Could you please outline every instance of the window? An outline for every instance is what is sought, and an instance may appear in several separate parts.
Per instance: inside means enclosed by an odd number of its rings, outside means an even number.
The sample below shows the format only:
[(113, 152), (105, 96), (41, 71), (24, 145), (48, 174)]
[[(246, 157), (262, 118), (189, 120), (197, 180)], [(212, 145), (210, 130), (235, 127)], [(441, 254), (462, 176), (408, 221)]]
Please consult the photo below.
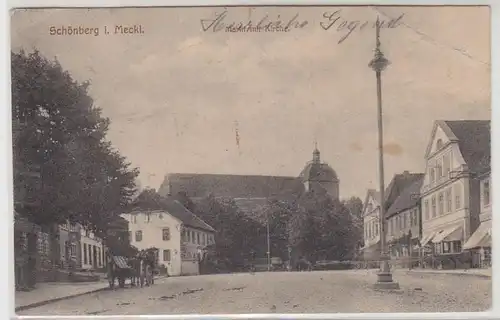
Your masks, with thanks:
[(442, 148), (443, 144), (442, 140), (440, 139), (438, 139), (436, 143), (436, 151)]
[(163, 228), (162, 231), (162, 237), (163, 241), (167, 241), (170, 240), (170, 229), (168, 228)]
[(158, 216), (160, 218), (158, 219), (163, 219), (163, 213), (160, 212)]
[(191, 231), (187, 230), (187, 242), (191, 242)]
[(87, 248), (87, 244), (85, 242), (83, 245), (83, 252), (84, 260), (84, 264), (88, 264)]
[(432, 212), (432, 218), (436, 217), (436, 198), (434, 195), (431, 200)]
[(443, 242), (443, 253), (450, 253), (450, 243), (448, 242)]
[(452, 211), (452, 193), (451, 188), (448, 188), (446, 191), (445, 195), (446, 205), (446, 212), (448, 213)]
[(443, 156), (443, 166), (444, 176), (447, 180), (449, 178), (450, 170), (450, 161), (449, 154), (447, 154)]
[(430, 182), (433, 183), (435, 182), (435, 172), (434, 168), (430, 168)]
[(149, 223), (150, 221), (150, 213), (146, 213), (144, 216), (144, 222)]
[(454, 253), (458, 253), (462, 252), (462, 245), (461, 241), (452, 241), (451, 246), (452, 244), (452, 248)]
[(434, 245), (435, 249), (435, 253), (439, 255), (440, 254), (442, 253), (442, 243), (435, 243)]
[(131, 218), (133, 224), (136, 224), (137, 222), (137, 217), (134, 213), (132, 216), (132, 220)]
[(196, 233), (197, 237), (196, 236), (197, 242), (195, 243), (200, 244), (200, 234), (198, 233)]
[[(50, 246), (49, 235), (46, 233), (40, 232), (38, 233), (37, 242), (37, 249), (39, 253), (43, 255), (47, 255), (49, 254)], [(26, 245), (27, 237), (26, 233), (21, 233), (19, 239), (22, 243)]]
[(443, 177), (443, 169), (441, 160), (438, 160), (436, 166), (437, 174), (436, 172), (437, 177), (435, 178), (439, 179)]
[(97, 249), (97, 253), (98, 265), (99, 267), (102, 266), (101, 253), (100, 251), (102, 250), (98, 247), (95, 249)]
[(438, 196), (438, 211), (439, 215), (442, 215), (444, 212), (444, 196), (443, 192), (440, 192)]
[(379, 234), (379, 224), (377, 221), (375, 224), (375, 231), (377, 237)]
[(171, 254), (170, 250), (166, 249), (168, 250), (163, 250), (163, 261), (171, 261)]
[(89, 259), (89, 264), (92, 265), (93, 263), (92, 248), (92, 246), (90, 245), (88, 245), (89, 258), (88, 261)]
[(490, 184), (489, 180), (483, 182), (483, 190), (482, 194), (483, 198), (483, 204), (484, 206), (488, 206), (490, 203)]
[(461, 189), (460, 185), (456, 185), (455, 188), (455, 210), (460, 209), (462, 207), (461, 196)]
[(430, 216), (429, 204), (429, 200), (425, 200), (424, 204), (425, 218), (427, 220), (429, 220)]
[(142, 231), (138, 230), (140, 231), (136, 231), (135, 234), (135, 241), (138, 242), (142, 241)]

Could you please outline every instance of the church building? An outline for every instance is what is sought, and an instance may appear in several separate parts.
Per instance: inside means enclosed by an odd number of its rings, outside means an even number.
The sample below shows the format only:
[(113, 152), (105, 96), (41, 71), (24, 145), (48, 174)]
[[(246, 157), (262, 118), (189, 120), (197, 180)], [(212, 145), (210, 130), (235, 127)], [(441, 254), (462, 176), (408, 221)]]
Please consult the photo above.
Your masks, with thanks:
[(316, 146), (313, 152), (312, 160), (308, 162), (298, 176), (235, 175), (217, 174), (175, 173), (170, 173), (166, 175), (163, 182), (158, 191), (162, 196), (173, 195), (184, 193), (195, 201), (210, 195), (217, 197), (228, 197), (233, 199), (243, 212), (257, 211), (266, 204), (268, 198), (292, 193), (297, 194), (310, 191), (315, 192), (326, 192), (334, 199), (339, 199), (339, 180), (336, 173), (327, 163), (321, 162), (320, 152)]

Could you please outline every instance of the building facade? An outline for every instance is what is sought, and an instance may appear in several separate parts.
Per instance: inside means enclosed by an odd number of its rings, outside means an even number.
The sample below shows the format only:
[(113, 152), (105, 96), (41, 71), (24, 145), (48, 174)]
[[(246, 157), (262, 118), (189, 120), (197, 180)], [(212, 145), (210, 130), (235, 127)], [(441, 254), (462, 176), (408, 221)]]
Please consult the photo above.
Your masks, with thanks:
[(183, 206), (179, 201), (168, 201), (165, 210), (142, 211), (135, 211), (121, 215), (129, 222), (131, 244), (141, 250), (154, 247), (158, 249), (159, 258), (159, 265), (165, 267), (169, 275), (174, 276), (199, 274), (199, 264), (201, 252), (207, 245), (215, 243), (215, 232), (213, 228), (208, 225)]
[(421, 213), (419, 195), (423, 180), (423, 173), (420, 178), (412, 183), (406, 188), (402, 192), (399, 196), (389, 208), (386, 215), (387, 221), (387, 234), (386, 241), (389, 247), (391, 259), (399, 261), (405, 266), (409, 266), (410, 261), (417, 260), (418, 256), (418, 250), (414, 250), (418, 247), (418, 243), (421, 236)]
[(480, 199), (480, 183), (476, 176), (481, 163), (490, 159), (490, 121), (435, 121), (431, 137), (425, 154), (426, 172), (423, 184), (421, 188), (422, 214), (422, 237), (420, 245), (424, 248), (425, 252), (438, 259), (431, 262), (439, 267), (448, 267), (449, 263), (455, 267), (465, 261), (460, 255), (466, 240), (472, 235), (479, 225)]
[(80, 255), (81, 269), (88, 270), (96, 270), (104, 268), (106, 263), (105, 254), (105, 247), (102, 239), (98, 237), (92, 232), (81, 228), (80, 233), (80, 246), (79, 244)]
[[(374, 190), (369, 190), (366, 197), (364, 207), (364, 230), (365, 244), (363, 249), (365, 260), (378, 260), (380, 255), (380, 238), (381, 234), (380, 219), (380, 207), (381, 205), (380, 194)], [(387, 219), (387, 214), (390, 208), (398, 199), (405, 189), (422, 179), (422, 174), (406, 172), (395, 174), (385, 191), (385, 200), (383, 203), (386, 214), (385, 218)], [(386, 227), (389, 228), (388, 222)]]
[(464, 246), (464, 250), (472, 250), (473, 254), (477, 255), (477, 258), (481, 267), (487, 267), (491, 266), (491, 251), (492, 244), (491, 239), (492, 227), (491, 182), (491, 172), (488, 168), (485, 173), (478, 177), (480, 181), (480, 212), (479, 216), (480, 224), (477, 229), (467, 241)]
[(364, 204), (363, 211), (364, 242), (364, 245), (362, 249), (364, 259), (368, 261), (374, 261), (379, 260), (380, 254), (380, 195), (377, 191), (370, 189), (367, 193)]
[(69, 223), (59, 225), (59, 235), (61, 262), (63, 268), (73, 267), (79, 270), (97, 270), (105, 267), (105, 247), (103, 241), (92, 232), (86, 229), (80, 224), (73, 224)]

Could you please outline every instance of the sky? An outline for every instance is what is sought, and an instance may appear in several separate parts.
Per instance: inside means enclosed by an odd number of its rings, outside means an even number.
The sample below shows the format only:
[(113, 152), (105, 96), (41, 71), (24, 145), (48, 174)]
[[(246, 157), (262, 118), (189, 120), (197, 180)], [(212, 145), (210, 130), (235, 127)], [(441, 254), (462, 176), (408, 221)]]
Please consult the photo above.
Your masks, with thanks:
[[(488, 7), (363, 7), (249, 7), (56, 9), (18, 10), (11, 14), (12, 51), (37, 49), (49, 59), (55, 58), (79, 81), (91, 80), (90, 95), (111, 121), (108, 138), (132, 164), (140, 169), (140, 186), (158, 188), (166, 173), (212, 173), (298, 176), (307, 161), (311, 160), (316, 140), (323, 160), (331, 165), (340, 179), (340, 194), (342, 198), (353, 196), (364, 197), (368, 188), (378, 189), (377, 106), (375, 73), (367, 66), (373, 56), (375, 44), (374, 23), (378, 17), (385, 22), (402, 17), (381, 31), (381, 48), (391, 63), (382, 74), (385, 180), (386, 186), (394, 174), (404, 171), (424, 172), (424, 155), (434, 120), (490, 119), (491, 108), (490, 41), (490, 15)], [(223, 23), (251, 21), (255, 24), (267, 16), (267, 21), (282, 20), (284, 24), (296, 17), (289, 32), (216, 32), (207, 25), (225, 12)], [(99, 28), (99, 35), (50, 35), (50, 29), (65, 26)], [(143, 34), (114, 34), (114, 27), (140, 24)], [(342, 41), (349, 31), (346, 26), (355, 29)], [(111, 32), (105, 35), (104, 26)]]

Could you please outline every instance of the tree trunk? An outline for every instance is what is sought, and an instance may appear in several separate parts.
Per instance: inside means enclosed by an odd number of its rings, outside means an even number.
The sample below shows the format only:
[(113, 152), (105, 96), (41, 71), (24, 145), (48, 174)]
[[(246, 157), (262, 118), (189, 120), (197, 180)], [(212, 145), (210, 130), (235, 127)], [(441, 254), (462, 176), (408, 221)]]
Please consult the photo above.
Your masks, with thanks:
[(60, 232), (58, 224), (51, 224), (49, 227), (50, 246), (51, 274), (51, 280), (55, 281), (58, 279), (55, 279), (56, 271), (61, 267), (61, 263), (60, 240)]

